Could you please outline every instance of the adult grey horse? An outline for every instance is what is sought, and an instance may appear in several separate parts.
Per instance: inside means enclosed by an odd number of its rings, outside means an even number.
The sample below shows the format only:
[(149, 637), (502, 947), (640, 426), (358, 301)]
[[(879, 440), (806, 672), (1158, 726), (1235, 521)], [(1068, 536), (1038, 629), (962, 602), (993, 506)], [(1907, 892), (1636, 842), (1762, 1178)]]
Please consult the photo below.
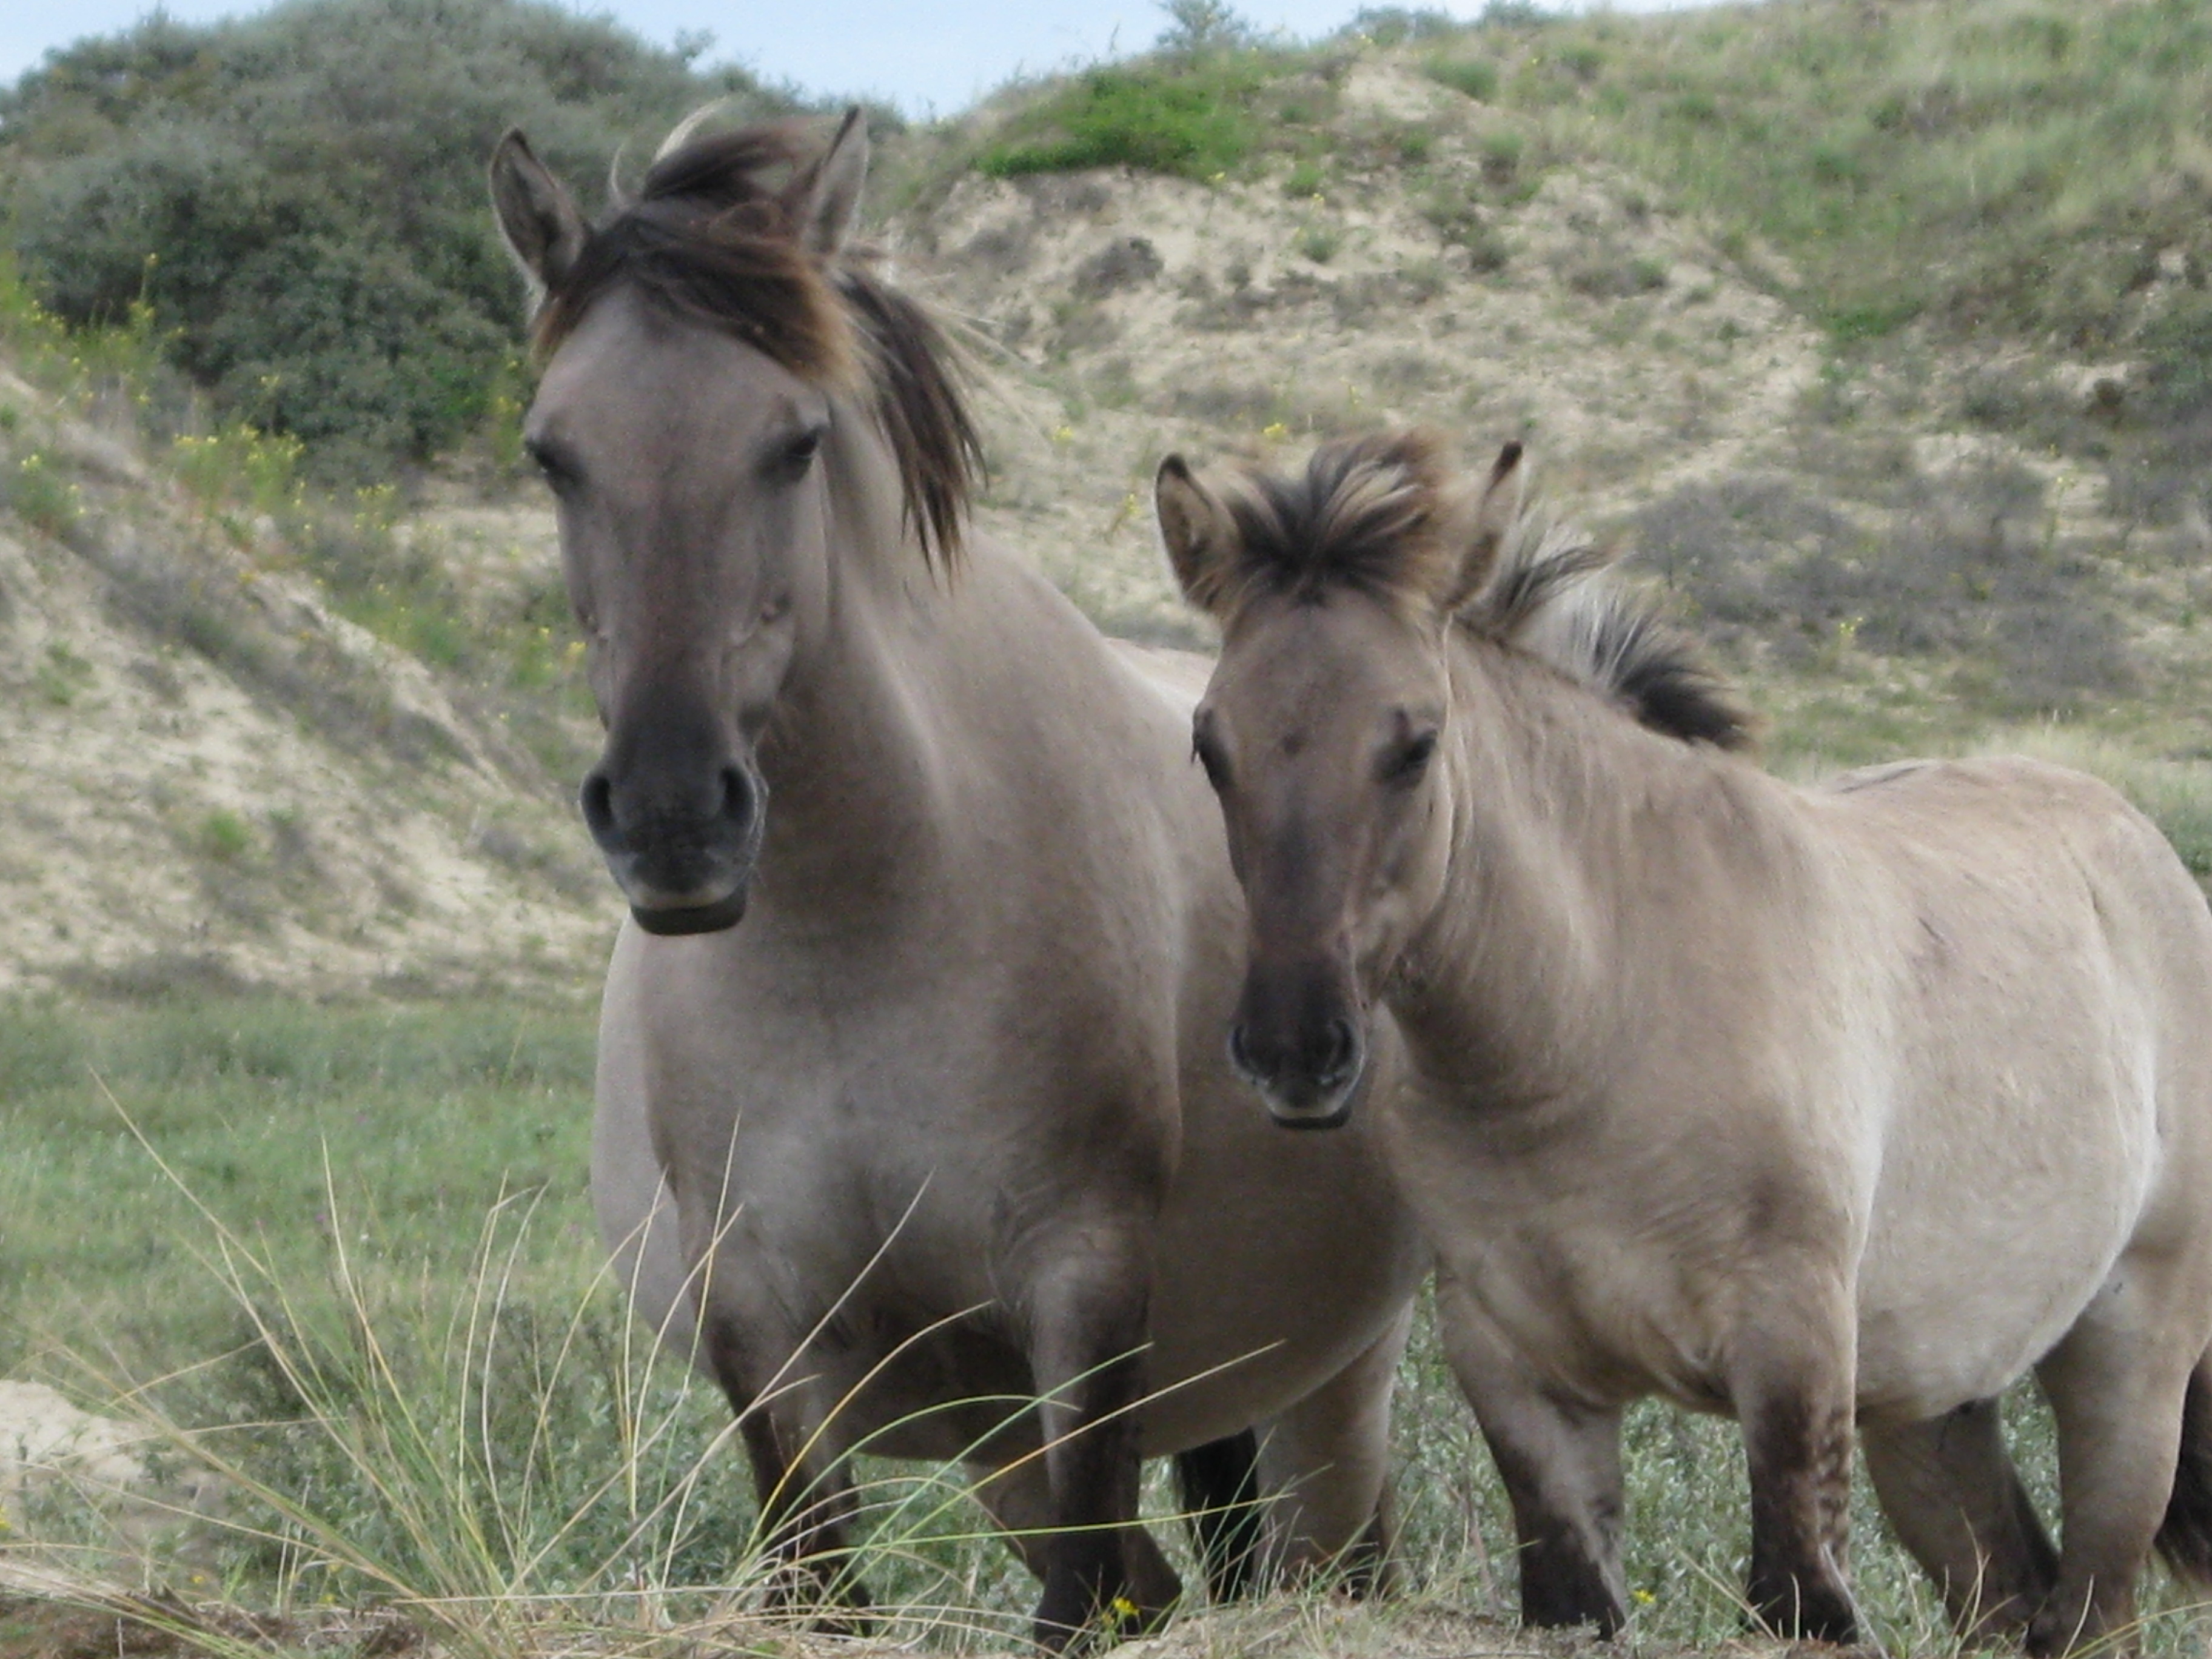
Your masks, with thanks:
[(593, 1194), (609, 1240), (624, 1246), (642, 1313), (690, 1343), (738, 1413), (762, 1502), (785, 1556), (842, 1595), (851, 1448), (973, 1465), (984, 1498), (1044, 1581), (1037, 1639), (1144, 1620), (1176, 1595), (1175, 1576), (1134, 1520), (1139, 1455), (1214, 1449), (1256, 1424), (1273, 1565), (1323, 1564), (1379, 1537), (1389, 1389), (1425, 1255), (1372, 1140), (1326, 1147), (1281, 1135), (1250, 1110), (1218, 1040), (1240, 975), (1241, 902), (1188, 735), (1197, 680), (1104, 639), (1026, 563), (963, 529), (977, 444), (930, 318), (847, 251), (868, 149), (855, 111), (825, 149), (782, 125), (672, 138), (631, 199), (592, 228), (517, 133), (498, 147), (491, 183), (502, 233), (539, 292), (534, 336), (544, 365), (525, 439), (556, 496), (564, 568), (608, 738), (581, 793), (587, 823), (630, 906), (605, 988)]
[[(1522, 509), (1520, 447), (1510, 445), (1486, 479), (1455, 479), (1431, 436), (1399, 433), (1323, 447), (1302, 477), (1236, 479), (1217, 493), (1170, 457), (1158, 483), (1162, 523), (1185, 591), (1223, 622), (1225, 645), (1194, 725), (1250, 905), (1249, 970), (1231, 1041), (1274, 1116), (1308, 1127), (1354, 1121), (1367, 1034), (1387, 1007), (1424, 1085), (1396, 1114), (1400, 1163), (1440, 1251), (1439, 1306), (1453, 1362), (1509, 1486), (1522, 1542), (1523, 1613), (1538, 1621), (1621, 1623), (1620, 1412), (1644, 1393), (1739, 1419), (1748, 1451), (1753, 1525), (1749, 1604), (1774, 1628), (1841, 1640), (1854, 1632), (1844, 1537), (1855, 1425), (1884, 1510), (1966, 1632), (2020, 1632), (2039, 1654), (2106, 1641), (2132, 1621), (2134, 1584), (2154, 1539), (2178, 1569), (2212, 1580), (2212, 913), (2158, 830), (2096, 780), (2021, 760), (1906, 763), (1796, 788), (1736, 756), (1742, 717), (1679, 641), (1601, 581), (1589, 544)], [(2063, 1551), (2054, 1555), (2001, 1443), (1995, 1397), (2033, 1366), (2054, 1411), (2063, 1487)]]

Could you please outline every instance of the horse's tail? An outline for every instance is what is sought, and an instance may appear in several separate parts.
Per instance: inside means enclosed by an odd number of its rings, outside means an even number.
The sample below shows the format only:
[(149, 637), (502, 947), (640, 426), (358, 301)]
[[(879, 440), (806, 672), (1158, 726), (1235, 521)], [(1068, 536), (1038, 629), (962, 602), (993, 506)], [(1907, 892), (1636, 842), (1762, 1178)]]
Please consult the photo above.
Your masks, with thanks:
[(2185, 1400), (2179, 1460), (2172, 1495), (2155, 1540), (2157, 1548), (2176, 1576), (2202, 1585), (2212, 1585), (2212, 1352), (2201, 1358), (2188, 1382)]

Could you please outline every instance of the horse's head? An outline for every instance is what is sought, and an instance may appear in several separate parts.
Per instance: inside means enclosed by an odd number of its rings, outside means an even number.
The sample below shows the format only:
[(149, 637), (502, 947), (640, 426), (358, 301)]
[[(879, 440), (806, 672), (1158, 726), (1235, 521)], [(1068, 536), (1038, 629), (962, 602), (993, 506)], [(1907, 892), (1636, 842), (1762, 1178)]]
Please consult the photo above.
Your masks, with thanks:
[(1194, 720), (1194, 749), (1217, 793), (1249, 916), (1249, 969), (1229, 1038), (1232, 1060), (1285, 1126), (1334, 1127), (1349, 1115), (1364, 1067), (1371, 1006), (1407, 942), (1439, 900), (1449, 859), (1452, 816), (1450, 769), (1437, 762), (1453, 708), (1442, 640), (1456, 605), (1488, 572), (1517, 494), (1519, 447), (1509, 447), (1483, 486), (1468, 491), (1449, 480), (1431, 437), (1413, 433), (1325, 445), (1298, 478), (1239, 478), (1216, 494), (1172, 455), (1161, 466), (1156, 490), (1164, 538), (1183, 591), (1223, 624), (1222, 655)]
[[(902, 343), (933, 368), (928, 340), (885, 343), (885, 329), (927, 328), (910, 306), (840, 258), (866, 175), (867, 139), (854, 110), (824, 150), (787, 125), (671, 139), (637, 193), (592, 228), (517, 132), (502, 140), (491, 164), (492, 194), (502, 234), (539, 295), (534, 336), (544, 365), (524, 439), (555, 494), (567, 586), (586, 642), (589, 678), (607, 740), (580, 793), (585, 819), (641, 925), (662, 935), (726, 929), (742, 917), (769, 806), (758, 749), (794, 670), (829, 617), (840, 504), (839, 455), (871, 444), (943, 386), (880, 390), (885, 355)], [(951, 432), (939, 432), (939, 495), (921, 488), (923, 549), (951, 554), (973, 440), (953, 399)]]

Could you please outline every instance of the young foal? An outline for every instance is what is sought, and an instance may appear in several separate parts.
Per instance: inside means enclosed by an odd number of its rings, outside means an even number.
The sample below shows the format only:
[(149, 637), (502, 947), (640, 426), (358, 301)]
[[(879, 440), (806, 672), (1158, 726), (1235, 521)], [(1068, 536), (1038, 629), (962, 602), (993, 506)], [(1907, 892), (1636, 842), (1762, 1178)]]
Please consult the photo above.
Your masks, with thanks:
[[(1529, 1620), (1621, 1625), (1620, 1412), (1645, 1393), (1740, 1419), (1753, 1505), (1750, 1604), (1776, 1630), (1846, 1640), (1856, 1627), (1845, 1571), (1847, 1490), (1855, 1419), (1884, 1510), (1967, 1631), (2020, 1632), (2039, 1654), (2096, 1640), (2127, 1624), (2140, 1565), (2154, 1538), (2180, 1569), (2212, 1569), (2212, 914), (2154, 827), (2096, 781), (2023, 760), (1903, 763), (1796, 789), (1737, 757), (1744, 722), (1675, 641), (1601, 583), (1589, 547), (1520, 511), (1517, 445), (1473, 489), (1447, 477), (1432, 440), (1413, 434), (1324, 447), (1301, 478), (1244, 478), (1213, 492), (1171, 457), (1158, 475), (1160, 522), (1185, 592), (1223, 623), (1224, 647), (1194, 727), (1250, 908), (1249, 971), (1229, 1040), (1238, 1066), (1285, 1125), (1343, 1123), (1378, 1007), (1395, 1017), (1423, 1086), (1393, 1123), (1396, 1163), (1440, 1250), (1449, 1351), (1514, 1501)], [(2055, 1558), (1999, 1440), (1996, 1396), (2033, 1366), (2053, 1406), (2064, 1481), (2063, 1553)]]
[(546, 363), (525, 436), (556, 495), (563, 562), (608, 741), (582, 792), (585, 816), (631, 907), (605, 992), (592, 1192), (605, 1230), (630, 1268), (641, 1311), (711, 1370), (739, 1413), (767, 1522), (834, 1594), (847, 1589), (848, 1450), (966, 1462), (1043, 1583), (1039, 1640), (1141, 1620), (1176, 1595), (1174, 1576), (1134, 1520), (1139, 1455), (1200, 1449), (1260, 1424), (1274, 1562), (1324, 1564), (1376, 1528), (1392, 1376), (1425, 1253), (1371, 1140), (1341, 1160), (1274, 1133), (1245, 1103), (1217, 1039), (1235, 994), (1242, 906), (1186, 736), (1194, 691), (1110, 646), (1026, 563), (961, 533), (975, 442), (928, 317), (843, 252), (867, 150), (855, 112), (826, 151), (781, 126), (672, 140), (631, 201), (592, 228), (516, 134), (494, 159), (493, 194), (507, 241), (543, 293), (536, 331)]

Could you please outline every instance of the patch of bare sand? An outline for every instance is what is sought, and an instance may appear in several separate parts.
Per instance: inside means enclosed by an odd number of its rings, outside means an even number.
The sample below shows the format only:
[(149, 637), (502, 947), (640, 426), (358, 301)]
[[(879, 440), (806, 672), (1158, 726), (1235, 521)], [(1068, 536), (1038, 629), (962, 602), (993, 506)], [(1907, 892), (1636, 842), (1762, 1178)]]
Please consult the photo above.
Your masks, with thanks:
[(26, 386), (7, 387), (20, 416), (8, 444), (45, 459), (76, 492), (74, 516), (43, 524), (0, 520), (0, 679), (12, 714), (0, 726), (0, 763), (12, 780), (0, 811), (0, 992), (61, 982), (151, 991), (178, 984), (252, 984), (319, 993), (389, 983), (435, 988), (574, 985), (592, 969), (611, 939), (617, 907), (595, 882), (561, 794), (495, 722), (462, 707), (425, 665), (337, 614), (276, 545), (209, 520), (121, 441), (43, 402), (21, 421)]

